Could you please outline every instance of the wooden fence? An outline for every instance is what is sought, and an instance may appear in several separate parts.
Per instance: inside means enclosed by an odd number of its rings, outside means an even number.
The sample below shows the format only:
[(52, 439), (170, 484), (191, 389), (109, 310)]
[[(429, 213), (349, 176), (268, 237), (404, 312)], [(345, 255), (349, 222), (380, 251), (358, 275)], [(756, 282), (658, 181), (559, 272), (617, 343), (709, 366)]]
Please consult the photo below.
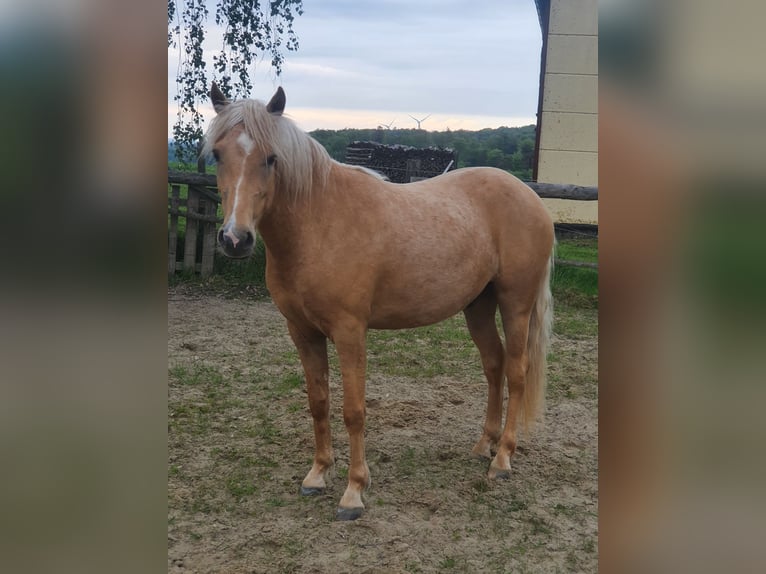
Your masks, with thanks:
[[(168, 203), (169, 222), (168, 243), (168, 274), (172, 275), (177, 271), (197, 272), (203, 277), (212, 274), (216, 244), (216, 228), (223, 220), (217, 215), (220, 202), (215, 175), (169, 170), (168, 181), (171, 188)], [(598, 200), (598, 187), (526, 182), (542, 198), (582, 200)], [(183, 248), (183, 258), (178, 261), (178, 252), (179, 218), (185, 218), (185, 234)], [(557, 260), (557, 264), (594, 268), (598, 267), (597, 263)], [(181, 185), (188, 186), (186, 198), (181, 197)]]
[[(216, 177), (212, 175), (172, 171), (169, 170), (168, 179), (170, 186), (170, 193), (168, 201), (169, 224), (168, 233), (168, 274), (172, 275), (177, 271), (197, 272), (204, 277), (212, 274), (216, 244), (217, 225), (223, 221), (217, 214), (220, 201), (216, 186)], [(185, 219), (185, 228), (182, 260), (178, 260), (179, 217)], [(185, 199), (181, 196), (181, 185), (188, 185)]]

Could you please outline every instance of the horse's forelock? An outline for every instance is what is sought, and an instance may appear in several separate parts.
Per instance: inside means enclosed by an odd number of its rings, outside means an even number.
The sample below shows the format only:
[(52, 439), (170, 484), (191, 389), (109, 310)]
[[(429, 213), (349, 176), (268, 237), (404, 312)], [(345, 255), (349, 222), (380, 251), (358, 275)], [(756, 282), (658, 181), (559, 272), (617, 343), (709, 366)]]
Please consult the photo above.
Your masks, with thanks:
[(295, 125), (293, 121), (283, 115), (273, 115), (268, 112), (265, 104), (256, 100), (239, 100), (229, 104), (210, 122), (205, 138), (203, 154), (207, 156), (211, 154), (215, 142), (236, 126), (242, 124), (247, 134), (258, 145), (262, 145), (265, 141), (277, 158), (277, 175), (280, 192), (296, 198), (310, 195), (315, 181), (322, 182), (326, 179), (331, 163), (329, 155), (318, 143)]

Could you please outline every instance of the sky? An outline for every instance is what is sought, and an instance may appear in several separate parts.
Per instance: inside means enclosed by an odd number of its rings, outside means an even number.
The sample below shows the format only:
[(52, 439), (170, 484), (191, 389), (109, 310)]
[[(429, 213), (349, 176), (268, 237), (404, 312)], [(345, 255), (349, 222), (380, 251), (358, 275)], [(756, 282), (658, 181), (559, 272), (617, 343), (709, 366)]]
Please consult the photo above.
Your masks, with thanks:
[[(539, 85), (541, 33), (534, 0), (304, 0), (304, 14), (297, 17), (294, 26), (300, 44), (298, 52), (286, 52), (282, 75), (278, 78), (266, 60), (255, 65), (252, 97), (267, 102), (280, 84), (288, 95), (285, 113), (307, 132), (316, 129), (370, 128), (385, 125), (401, 129), (418, 127), (413, 117), (422, 119), (421, 128), (430, 130), (463, 129), (476, 130), (489, 127), (529, 125), (535, 123)], [(175, 76), (179, 59), (179, 48), (168, 48), (168, 136), (176, 119), (176, 106), (172, 99), (176, 91)], [(207, 26), (209, 41), (205, 54), (210, 69), (213, 54), (221, 45), (221, 31), (211, 16)], [(207, 120), (215, 114), (207, 101), (199, 109)], [(211, 14), (215, 14), (214, 0), (210, 0)]]

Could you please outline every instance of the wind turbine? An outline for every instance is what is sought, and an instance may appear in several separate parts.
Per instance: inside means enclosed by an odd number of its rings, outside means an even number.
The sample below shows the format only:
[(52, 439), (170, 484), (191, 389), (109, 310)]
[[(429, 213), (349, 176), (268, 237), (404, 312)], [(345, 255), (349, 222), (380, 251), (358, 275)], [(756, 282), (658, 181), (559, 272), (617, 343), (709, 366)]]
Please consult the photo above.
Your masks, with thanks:
[(427, 119), (432, 115), (430, 114), (421, 119), (418, 119), (413, 116), (409, 114), (408, 113), (409, 117), (410, 117), (417, 122), (417, 129), (421, 129), (421, 122), (425, 121)]
[(388, 124), (382, 123), (379, 125), (379, 129), (384, 127), (389, 130), (391, 129), (395, 121), (395, 119)]

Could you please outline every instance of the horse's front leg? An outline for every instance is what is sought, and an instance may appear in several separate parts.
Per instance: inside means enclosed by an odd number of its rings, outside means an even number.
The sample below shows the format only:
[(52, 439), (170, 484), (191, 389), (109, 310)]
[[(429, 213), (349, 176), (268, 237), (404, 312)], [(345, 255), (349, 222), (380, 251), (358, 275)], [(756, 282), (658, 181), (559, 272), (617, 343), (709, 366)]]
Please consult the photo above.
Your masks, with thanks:
[(362, 499), (362, 492), (370, 483), (370, 475), (365, 455), (364, 431), (365, 421), (366, 334), (366, 326), (362, 324), (353, 324), (334, 331), (333, 336), (339, 359), (344, 393), (343, 402), (344, 422), (349, 435), (350, 459), (347, 488), (340, 501), (336, 516), (338, 520), (354, 520), (361, 516), (364, 510)]
[(298, 351), (305, 373), (310, 410), (312, 415), (315, 440), (315, 454), (313, 466), (301, 484), (300, 493), (305, 496), (322, 494), (326, 487), (326, 476), (332, 467), (334, 462), (329, 421), (329, 373), (327, 349), (327, 339), (322, 333), (303, 330), (288, 321), (288, 329)]

